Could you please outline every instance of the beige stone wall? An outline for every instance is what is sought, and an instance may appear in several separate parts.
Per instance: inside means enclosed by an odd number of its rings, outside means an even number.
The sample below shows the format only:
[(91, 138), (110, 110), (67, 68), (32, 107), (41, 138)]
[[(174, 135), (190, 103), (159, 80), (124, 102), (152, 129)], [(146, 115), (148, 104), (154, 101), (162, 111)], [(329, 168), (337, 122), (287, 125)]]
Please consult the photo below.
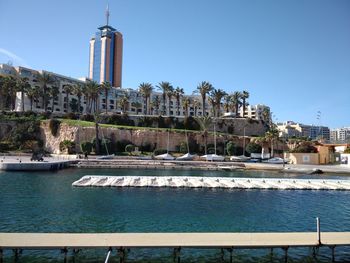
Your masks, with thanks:
[[(81, 142), (88, 141), (92, 141), (95, 137), (95, 127), (76, 127), (70, 126), (61, 123), (57, 136), (53, 136), (50, 131), (48, 122), (44, 122), (41, 127), (41, 136), (44, 142), (44, 146), (46, 150), (52, 153), (59, 154), (59, 145), (62, 140), (70, 140), (76, 142), (76, 151), (80, 150), (79, 146)], [(168, 132), (159, 130), (141, 130), (109, 128), (104, 128), (100, 127), (99, 131), (100, 137), (109, 138), (109, 139), (113, 137), (116, 141), (125, 140), (131, 141), (134, 145), (139, 146), (148, 143), (152, 145), (157, 144), (156, 149), (166, 149), (168, 140)], [(186, 142), (186, 137), (185, 133), (175, 132), (169, 132), (169, 151), (175, 151), (177, 146), (182, 142)], [(238, 145), (242, 146), (243, 140), (231, 135), (221, 136), (223, 135), (217, 135), (217, 143), (232, 140)], [(200, 132), (188, 132), (189, 140), (195, 140), (198, 144), (203, 145), (205, 140)], [(214, 138), (213, 134), (209, 134), (207, 140), (208, 144), (214, 144)], [(250, 141), (246, 138), (246, 144)]]
[(284, 153), (284, 158), (290, 160), (290, 163), (295, 164), (312, 164), (316, 165), (320, 164), (319, 158), (320, 160), (320, 158), (318, 153)]
[(43, 139), (44, 147), (48, 152), (56, 154), (60, 154), (59, 145), (61, 141), (67, 140), (76, 141), (76, 135), (78, 128), (78, 127), (69, 126), (61, 123), (57, 136), (53, 136), (51, 133), (49, 126), (49, 121), (45, 122), (42, 122), (41, 127), (41, 138)]

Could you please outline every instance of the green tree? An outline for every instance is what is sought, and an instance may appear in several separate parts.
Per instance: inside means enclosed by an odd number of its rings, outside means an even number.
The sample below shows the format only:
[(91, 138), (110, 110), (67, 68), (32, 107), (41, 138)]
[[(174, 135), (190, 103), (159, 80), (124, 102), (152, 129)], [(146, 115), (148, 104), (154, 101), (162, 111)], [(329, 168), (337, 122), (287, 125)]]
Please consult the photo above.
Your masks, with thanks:
[(105, 94), (105, 106), (106, 104), (105, 108), (106, 106), (105, 112), (107, 115), (108, 111), (108, 93), (112, 88), (112, 86), (110, 82), (106, 81), (104, 81), (101, 85), (101, 87), (103, 90)]
[(249, 93), (248, 91), (243, 91), (241, 95), (242, 102), (243, 112), (242, 117), (244, 117), (245, 112), (247, 104), (247, 99), (248, 99), (250, 94)]
[(161, 82), (160, 82), (157, 86), (158, 89), (162, 91), (163, 106), (162, 113), (164, 115), (166, 115), (166, 100), (167, 94), (168, 94), (173, 91), (173, 87), (172, 86), (169, 82), (163, 82), (165, 81)]
[(139, 90), (142, 96), (144, 97), (145, 101), (145, 115), (150, 114), (149, 100), (153, 90), (153, 88), (152, 84), (142, 82), (139, 86)]
[(132, 102), (131, 105), (133, 107), (136, 109), (136, 113), (138, 116), (139, 109), (142, 108), (142, 103), (141, 103), (137, 101), (136, 102)]
[(87, 141), (86, 142), (82, 142), (80, 146), (83, 153), (89, 154), (91, 153), (93, 148), (93, 144), (91, 142)]
[(33, 108), (33, 102), (34, 100), (38, 100), (40, 96), (40, 87), (36, 86), (32, 86), (31, 88), (27, 90), (27, 97), (29, 98), (30, 102), (30, 109), (32, 112)]
[(257, 143), (251, 142), (247, 144), (246, 148), (246, 152), (250, 153), (248, 154), (255, 153), (261, 153), (262, 149), (262, 146)]
[[(47, 95), (49, 96), (47, 97), (52, 99), (51, 109), (51, 112), (55, 111), (54, 110), (54, 101), (58, 98), (59, 90), (59, 86), (58, 88), (55, 84), (55, 86), (52, 86), (50, 90), (49, 90)], [(67, 107), (68, 109), (68, 106), (66, 103)]]
[(126, 95), (125, 95), (119, 100), (119, 104), (122, 109), (124, 115), (125, 114), (127, 113), (127, 109), (129, 104), (129, 97)]
[(202, 105), (201, 104), (196, 98), (194, 101), (193, 99), (194, 114), (194, 116), (198, 116), (197, 115), (198, 108)]
[(207, 115), (206, 112), (206, 96), (213, 90), (213, 86), (209, 82), (203, 81), (197, 87), (196, 93), (197, 92), (199, 92), (202, 98), (202, 109), (203, 111), (202, 116), (206, 116)]
[(156, 95), (153, 99), (152, 104), (151, 102), (152, 108), (154, 108), (156, 110), (156, 114), (159, 114), (159, 109), (161, 102), (158, 95)]
[(98, 113), (98, 102), (100, 90), (100, 85), (95, 81), (88, 81), (86, 85), (84, 90), (84, 94), (87, 98), (87, 112), (90, 113), (92, 112), (92, 109), (94, 109), (94, 112)]
[(48, 98), (48, 94), (50, 89), (50, 85), (52, 85), (56, 82), (54, 78), (49, 74), (45, 72), (41, 72), (43, 73), (37, 75), (37, 79), (39, 84), (40, 84), (42, 91), (41, 93), (42, 97), (42, 109), (43, 107), (44, 111), (48, 111), (47, 110), (48, 101), (47, 103)]
[(191, 101), (189, 97), (185, 97), (182, 102), (183, 104), (184, 109), (185, 107), (185, 115), (187, 118), (189, 114), (188, 113), (189, 108), (191, 103)]
[(21, 93), (21, 108), (23, 113), (25, 111), (24, 104), (24, 95), (28, 93), (28, 92), (31, 88), (31, 86), (29, 82), (29, 79), (25, 77), (18, 77), (16, 83), (17, 81), (17, 91)]
[(213, 119), (209, 116), (204, 116), (196, 118), (196, 120), (198, 123), (200, 127), (201, 132), (205, 142), (204, 144), (205, 150), (205, 154), (207, 154), (207, 141), (209, 132), (208, 131), (213, 121)]
[(76, 95), (78, 99), (78, 112), (80, 115), (81, 111), (81, 107), (82, 109), (81, 103), (81, 99), (83, 95), (84, 85), (86, 84), (75, 84), (73, 87), (73, 91), (74, 95)]
[(184, 95), (184, 91), (183, 88), (177, 87), (174, 91), (175, 99), (176, 97), (177, 107), (177, 116), (181, 115), (180, 114), (180, 100), (183, 95)]
[(232, 104), (234, 108), (235, 112), (235, 116), (237, 117), (239, 112), (239, 108), (242, 103), (241, 100), (242, 94), (240, 92), (236, 91), (232, 94), (231, 101), (232, 99)]
[(211, 97), (214, 102), (214, 105), (212, 106), (216, 107), (216, 117), (219, 117), (221, 109), (221, 101), (223, 97), (227, 95), (228, 94), (224, 91), (220, 89), (213, 89), (210, 94)]
[(72, 91), (73, 93), (73, 86), (69, 84), (65, 84), (67, 85), (63, 85), (63, 89), (66, 94), (66, 101), (65, 101), (67, 112), (68, 114), (70, 110), (69, 109), (69, 104), (70, 106), (69, 100), (69, 96)]

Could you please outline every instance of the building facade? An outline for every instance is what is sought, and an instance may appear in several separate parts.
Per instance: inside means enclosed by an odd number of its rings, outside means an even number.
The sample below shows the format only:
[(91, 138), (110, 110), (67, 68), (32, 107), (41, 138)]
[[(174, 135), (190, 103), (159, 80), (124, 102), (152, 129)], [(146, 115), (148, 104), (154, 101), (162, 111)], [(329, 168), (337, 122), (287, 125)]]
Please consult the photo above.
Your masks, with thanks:
[(277, 124), (277, 127), (279, 131), (279, 136), (284, 138), (299, 137), (303, 137), (308, 138), (313, 140), (318, 139), (323, 139), (327, 141), (331, 140), (330, 139), (330, 130), (328, 127), (322, 126), (307, 125), (298, 123), (292, 121), (288, 121), (286, 122)]
[(330, 133), (331, 134), (330, 139), (333, 142), (350, 142), (350, 127), (342, 127), (344, 128), (332, 129)]
[(89, 64), (89, 78), (101, 84), (103, 82), (107, 82), (111, 83), (113, 87), (122, 88), (122, 66), (123, 44), (123, 37), (121, 33), (114, 28), (108, 25), (109, 15), (108, 8), (106, 12), (107, 21), (106, 25), (98, 28), (99, 30), (95, 34), (90, 41)]
[[(85, 78), (77, 79), (42, 70), (40, 71), (23, 67), (15, 67), (4, 64), (0, 64), (0, 75), (18, 76), (27, 78), (32, 89), (38, 90), (38, 95), (31, 99), (26, 92), (24, 95), (24, 111), (44, 112), (43, 100), (41, 92), (42, 88), (38, 76), (44, 73), (50, 75), (54, 82), (48, 85), (47, 105), (46, 110), (54, 113), (61, 114), (72, 112), (92, 113), (95, 111), (88, 106), (89, 102), (87, 95), (84, 91), (84, 87), (90, 80)], [(117, 113), (126, 113), (130, 115), (146, 115), (146, 111), (153, 115), (159, 115), (177, 117), (182, 117), (191, 116), (198, 117), (203, 116), (203, 112), (202, 99), (200, 95), (183, 95), (178, 100), (174, 95), (170, 99), (167, 95), (164, 102), (162, 92), (152, 91), (148, 105), (149, 112), (147, 111), (145, 99), (137, 89), (112, 87), (107, 94), (107, 100), (104, 90), (100, 89), (97, 103), (99, 112), (106, 112), (110, 114)], [(246, 108), (244, 117), (259, 120), (264, 120), (263, 111), (270, 107), (260, 104), (256, 105), (251, 105)], [(22, 95), (17, 91), (15, 111), (22, 111)], [(213, 116), (213, 110), (211, 105), (206, 99), (206, 115)], [(79, 98), (74, 90), (76, 86), (82, 87), (82, 93), (80, 99), (80, 105), (78, 105)], [(219, 116), (224, 116), (224, 110), (222, 106)], [(238, 116), (243, 117), (239, 114), (244, 110), (240, 107)], [(70, 86), (70, 91), (67, 95), (67, 86)], [(234, 117), (234, 114), (228, 117)]]

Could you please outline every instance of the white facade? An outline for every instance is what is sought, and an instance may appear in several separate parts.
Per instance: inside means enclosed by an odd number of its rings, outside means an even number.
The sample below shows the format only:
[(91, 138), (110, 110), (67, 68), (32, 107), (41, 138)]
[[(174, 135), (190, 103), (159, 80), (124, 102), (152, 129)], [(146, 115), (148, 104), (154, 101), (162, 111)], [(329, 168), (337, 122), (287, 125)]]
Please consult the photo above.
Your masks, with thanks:
[[(37, 78), (39, 74), (46, 73), (50, 75), (56, 82), (48, 87), (56, 86), (58, 89), (58, 93), (55, 99), (49, 99), (47, 107), (47, 111), (64, 114), (72, 111), (71, 104), (73, 100), (78, 101), (78, 97), (72, 92), (68, 95), (68, 104), (67, 101), (67, 95), (64, 89), (65, 85), (83, 85), (89, 80), (85, 78), (75, 79), (51, 72), (43, 71), (39, 71), (23, 67), (14, 67), (0, 63), (0, 74), (5, 75), (17, 75), (28, 78), (29, 82), (31, 86), (41, 88)], [(166, 95), (165, 104), (165, 111), (163, 108), (163, 95), (161, 92), (153, 91), (149, 99), (148, 106), (151, 115), (179, 116), (179, 117), (190, 116), (203, 116), (203, 112), (202, 99), (200, 95), (184, 95), (179, 98), (179, 103), (174, 95), (169, 99)], [(131, 115), (142, 114), (146, 113), (146, 105), (145, 100), (139, 91), (129, 88), (124, 89), (112, 87), (109, 92), (106, 100), (104, 91), (102, 89), (99, 96), (98, 107), (100, 112), (105, 112), (107, 106), (107, 112), (114, 113), (121, 113), (123, 110), (119, 102), (123, 97), (127, 97), (128, 102), (126, 106), (126, 113)], [(270, 107), (261, 104), (247, 106), (244, 115), (245, 118), (251, 118), (257, 120), (264, 120), (263, 112)], [(41, 95), (31, 103), (30, 99), (25, 94), (24, 99), (24, 111), (30, 110), (43, 113), (44, 109)], [(16, 101), (16, 111), (22, 111), (22, 96), (18, 91)], [(81, 101), (81, 112), (86, 114), (87, 106), (87, 98), (82, 94)], [(206, 100), (206, 115), (212, 115), (212, 107)], [(159, 105), (158, 109), (155, 107), (154, 102), (158, 96)], [(243, 110), (241, 106), (237, 115), (243, 116)], [(184, 101), (189, 100), (188, 106), (185, 108)], [(221, 107), (221, 115), (224, 115), (223, 107)]]
[(344, 128), (340, 128), (331, 130), (331, 141), (336, 142), (350, 142), (350, 127), (342, 127)]
[(327, 140), (331, 139), (330, 138), (330, 131), (328, 127), (322, 126), (307, 125), (293, 122), (291, 121), (286, 121), (288, 122), (277, 124), (277, 128), (279, 131), (279, 136), (282, 137), (286, 138), (295, 137), (307, 137), (305, 138), (315, 139), (319, 138)]

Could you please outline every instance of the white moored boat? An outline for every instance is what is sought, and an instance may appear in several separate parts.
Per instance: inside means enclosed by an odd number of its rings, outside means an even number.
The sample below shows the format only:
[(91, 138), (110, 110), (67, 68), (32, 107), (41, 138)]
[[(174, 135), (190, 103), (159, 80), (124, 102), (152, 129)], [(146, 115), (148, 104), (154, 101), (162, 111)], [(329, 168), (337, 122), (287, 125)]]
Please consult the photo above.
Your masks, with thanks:
[(232, 156), (230, 157), (230, 161), (238, 162), (242, 162), (250, 160), (250, 157), (247, 157), (243, 155), (239, 156)]
[(176, 160), (192, 160), (198, 155), (193, 155), (189, 153), (187, 153), (181, 156), (176, 158)]
[(176, 158), (174, 157), (168, 153), (164, 153), (166, 154), (162, 154), (160, 155), (154, 156), (155, 159), (160, 160), (173, 160)]
[(206, 154), (208, 155), (204, 155), (199, 158), (207, 159), (205, 160), (209, 161), (224, 161), (225, 157), (223, 156), (222, 156), (215, 154)]

